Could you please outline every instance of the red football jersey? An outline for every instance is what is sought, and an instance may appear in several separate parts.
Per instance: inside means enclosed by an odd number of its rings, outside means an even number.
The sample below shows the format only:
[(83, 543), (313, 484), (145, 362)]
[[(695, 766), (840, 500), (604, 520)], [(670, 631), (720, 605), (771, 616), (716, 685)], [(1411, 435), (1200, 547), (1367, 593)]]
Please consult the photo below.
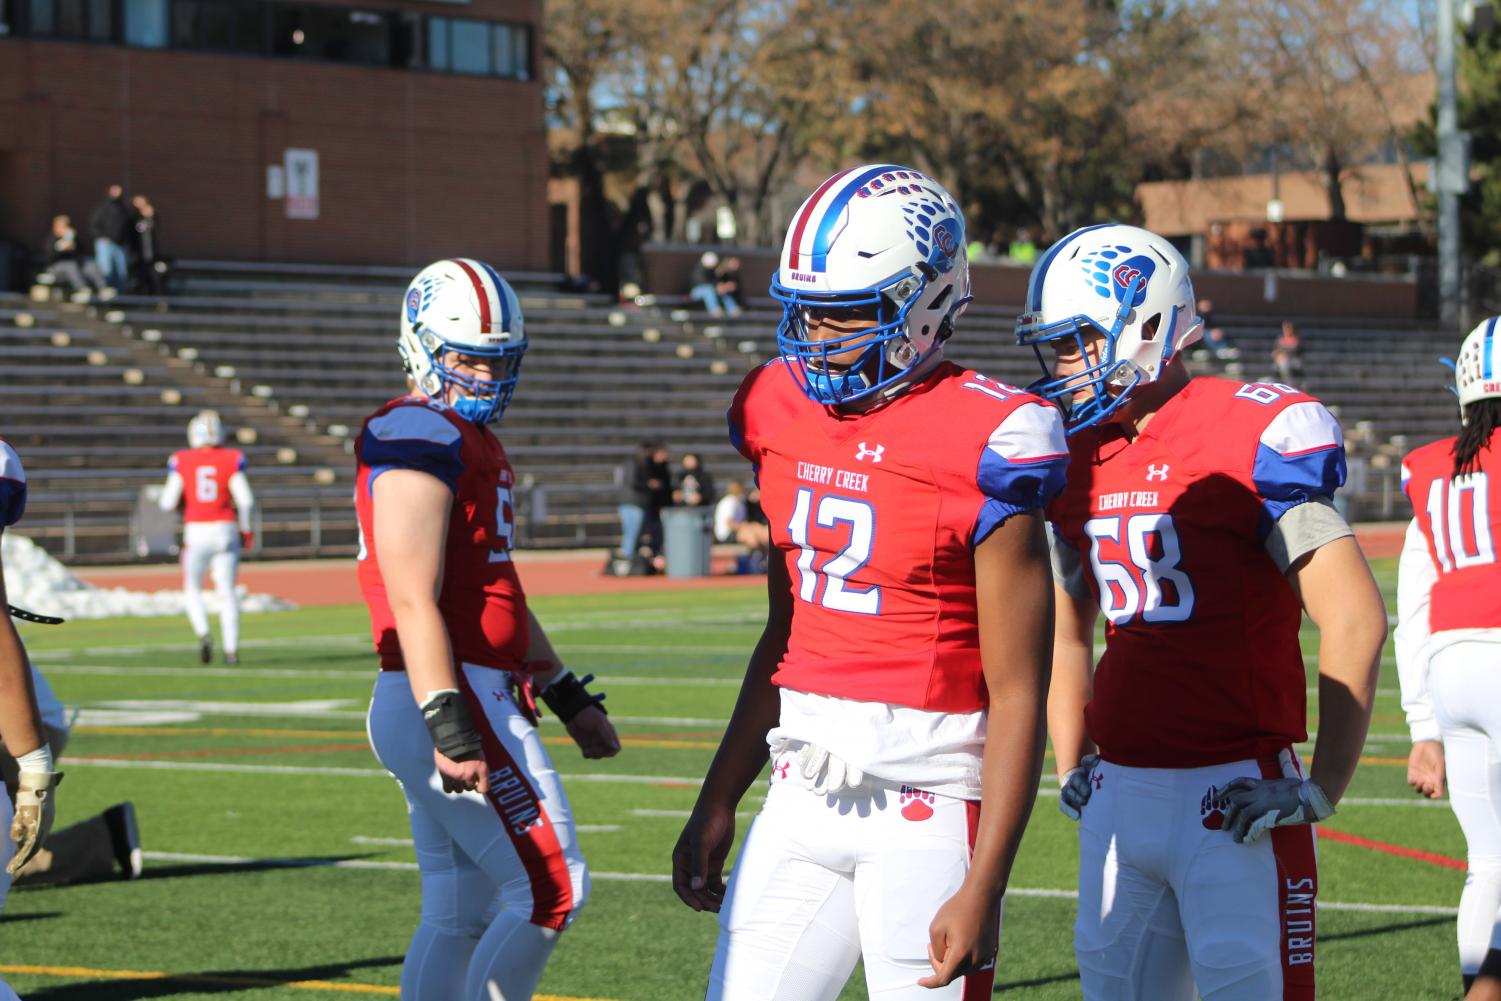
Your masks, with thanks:
[(244, 454), (238, 450), (219, 446), (187, 449), (176, 452), (169, 458), (169, 470), (176, 472), (183, 480), (183, 522), (219, 522), (236, 520), (235, 505), (228, 486), (231, 475), (246, 468)]
[(1501, 483), (1501, 442), (1495, 434), (1479, 455), (1479, 471), (1453, 481), (1453, 437), (1415, 449), (1402, 463), (1402, 481), (1438, 576), (1430, 592), (1429, 631), (1501, 627), (1501, 564), (1497, 563), (1495, 539), (1501, 538), (1501, 497), (1489, 487), (1493, 478)]
[(1108, 761), (1135, 767), (1196, 767), (1271, 754), (1306, 737), (1305, 675), (1298, 638), (1302, 610), (1294, 591), (1264, 545), (1273, 525), (1290, 507), (1332, 494), (1343, 482), (1346, 467), (1339, 424), (1319, 402), (1286, 386), (1197, 378), (1170, 400), (1134, 440), (1113, 423), (1073, 435), (1068, 486), (1048, 510), (1058, 540), (1078, 551), (1088, 584), (1106, 618), (1106, 648), (1096, 670), (1093, 699), (1086, 709), (1087, 730)]
[(367, 418), (357, 442), (356, 508), (360, 533), (358, 577), (370, 613), (375, 644), (383, 670), (402, 670), (404, 665), (374, 541), (372, 487), (376, 477), (391, 469), (412, 469), (436, 476), (453, 491), (439, 603), (456, 661), (507, 669), (521, 664), (528, 649), (527, 604), (511, 555), (514, 518), (512, 491), (515, 477), (503, 448), (489, 428), (481, 428), (434, 400), (405, 396), (389, 402)]
[(788, 566), (795, 607), (787, 652), (772, 680), (796, 690), (947, 712), (975, 712), (988, 704), (980, 662), (972, 549), (1013, 513), (1041, 508), (1061, 488), (1067, 452), (1057, 411), (1037, 398), (950, 363), (887, 404), (862, 414), (842, 414), (809, 400), (779, 358), (749, 373), (736, 395), (729, 414), (733, 442), (755, 466), (772, 539)]

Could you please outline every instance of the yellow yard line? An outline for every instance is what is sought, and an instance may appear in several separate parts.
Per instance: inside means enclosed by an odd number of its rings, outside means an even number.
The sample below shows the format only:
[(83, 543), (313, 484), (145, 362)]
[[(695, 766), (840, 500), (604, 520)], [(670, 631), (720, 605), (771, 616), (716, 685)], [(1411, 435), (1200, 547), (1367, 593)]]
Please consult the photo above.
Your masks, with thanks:
[[(398, 996), (400, 987), (320, 980), (287, 981), (271, 978), (218, 976), (203, 974), (175, 974), (159, 971), (143, 971), (89, 968), (85, 967), (0, 964), (0, 973), (6, 974), (59, 977), (88, 977), (119, 980), (150, 980), (202, 984), (250, 987), (284, 987), (301, 990), (319, 990), (336, 992)], [(537, 994), (533, 1001), (610, 1001), (607, 999)]]

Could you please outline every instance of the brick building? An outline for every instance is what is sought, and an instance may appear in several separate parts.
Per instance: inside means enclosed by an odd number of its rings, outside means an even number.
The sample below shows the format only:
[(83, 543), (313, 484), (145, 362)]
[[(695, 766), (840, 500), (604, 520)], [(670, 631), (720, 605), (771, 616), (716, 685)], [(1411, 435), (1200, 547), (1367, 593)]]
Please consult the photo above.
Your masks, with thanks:
[(0, 238), (37, 250), (55, 213), (69, 213), (84, 236), (90, 211), (113, 181), (151, 197), (159, 212), (163, 250), (176, 257), (351, 263), (419, 263), (448, 254), (471, 254), (508, 269), (544, 269), (548, 264), (547, 159), (543, 90), (539, 80), (541, 0), (493, 0), (258, 2), (251, 0), (0, 0)]

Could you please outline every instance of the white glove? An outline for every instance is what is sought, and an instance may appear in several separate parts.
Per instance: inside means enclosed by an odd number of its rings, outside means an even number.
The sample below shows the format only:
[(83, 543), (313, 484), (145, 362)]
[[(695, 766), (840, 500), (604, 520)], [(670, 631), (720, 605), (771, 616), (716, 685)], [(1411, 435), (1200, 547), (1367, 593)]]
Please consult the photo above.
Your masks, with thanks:
[(1293, 777), (1277, 779), (1263, 779), (1240, 777), (1215, 790), (1214, 797), (1226, 801), (1222, 829), (1229, 831), (1237, 843), (1253, 843), (1271, 828), (1312, 823), (1326, 819), (1336, 812), (1320, 785), (1310, 780)]
[(1100, 760), (1097, 754), (1088, 754), (1081, 759), (1079, 765), (1067, 772), (1061, 781), (1059, 803), (1060, 811), (1071, 820), (1076, 821), (1080, 820), (1083, 809), (1090, 799), (1093, 788), (1091, 781), (1093, 770)]
[(19, 773), (14, 816), (9, 835), (14, 844), (14, 855), (7, 868), (8, 873), (15, 874), (30, 860), (41, 847), (52, 827), (54, 818), (54, 798), (51, 793), (62, 777), (62, 773), (49, 771), (23, 771)]
[(800, 775), (811, 784), (811, 790), (818, 795), (835, 794), (844, 789), (858, 787), (863, 781), (864, 775), (861, 770), (816, 744), (804, 744), (797, 753), (797, 761)]

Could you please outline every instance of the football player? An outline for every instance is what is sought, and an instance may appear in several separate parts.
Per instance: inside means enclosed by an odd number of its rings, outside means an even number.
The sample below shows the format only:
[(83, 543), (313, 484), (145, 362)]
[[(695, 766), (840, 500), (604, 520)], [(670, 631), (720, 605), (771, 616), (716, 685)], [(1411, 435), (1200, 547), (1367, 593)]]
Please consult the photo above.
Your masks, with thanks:
[[(1187, 263), (1170, 242), (1140, 228), (1110, 224), (1080, 229), (1059, 241), (1035, 264), (1017, 329), (1020, 343), (1035, 346), (1046, 376), (1034, 389), (1058, 403), (1066, 414), (1071, 458), (1067, 488), (1050, 506), (1058, 608), (1049, 717), (1066, 814), (1080, 821), (1080, 891), (1075, 940), (1084, 997), (1090, 1001), (1154, 1001), (1199, 996), (1208, 1001), (1311, 999), (1314, 993), (1316, 863), (1313, 822), (1330, 817), (1353, 775), (1367, 730), (1387, 621), (1383, 601), (1351, 531), (1330, 502), (1346, 473), (1341, 429), (1321, 403), (1288, 386), (1191, 377), (1182, 354), (1202, 333)], [(1306, 682), (1298, 635), (1304, 610), (1319, 628), (1319, 728), (1312, 772), (1306, 774), (1293, 746), (1306, 739)], [(1095, 670), (1092, 639), (1098, 612), (1106, 617), (1106, 649)]]
[[(32, 858), (48, 835), (54, 816), (53, 790), (62, 775), (54, 771), (52, 751), (48, 745), (32, 681), (25, 649), (9, 615), (0, 616), (0, 739), (18, 764), (17, 786), (0, 797), (0, 828), (8, 832), (0, 841), (0, 858), (5, 864), (0, 874), (0, 907), (3, 903), (14, 874)], [(9, 444), (0, 439), (0, 534), (20, 519), (25, 508), (27, 494), (26, 477), (18, 456)], [(0, 1001), (18, 1001), (16, 993), (0, 980)], [(4, 578), (0, 572), (0, 604), (5, 602)]]
[(1501, 424), (1501, 338), (1495, 316), (1481, 323), (1464, 339), (1455, 368), (1461, 421), (1460, 434), (1416, 449), (1402, 463), (1403, 486), (1415, 511), (1399, 563), (1396, 651), (1403, 701), (1412, 738), (1408, 779), (1417, 791), (1435, 800), (1443, 795), (1446, 770), (1451, 804), (1467, 841), (1468, 872), (1460, 900), (1458, 934), (1460, 965), (1468, 1000), (1501, 998), (1501, 817), (1493, 805), (1501, 799), (1501, 777), (1494, 767), (1501, 741), (1501, 688), (1495, 675), (1501, 659), (1501, 568), (1495, 548), (1501, 537), (1501, 441), (1493, 434)]
[(190, 624), (198, 640), (200, 662), (209, 663), (212, 656), (210, 629), (201, 593), (205, 573), (211, 568), (221, 603), (222, 648), (225, 664), (238, 664), (239, 611), (235, 580), (241, 553), (253, 544), (252, 521), (255, 500), (245, 473), (245, 456), (237, 449), (223, 447), (224, 431), (218, 412), (204, 410), (193, 417), (186, 432), (190, 448), (176, 452), (169, 458), (169, 473), (158, 502), (161, 509), (168, 512), (182, 505), (184, 526), (181, 559), (184, 575), (184, 601)]
[[(735, 711), (672, 858), (674, 889), (690, 908), (719, 912), (719, 937), (707, 990), (709, 999), (833, 999), (862, 957), (869, 994), (889, 999), (989, 997), (998, 945), (1001, 899), (1039, 781), (1052, 613), (1042, 508), (1063, 484), (1065, 445), (1057, 410), (1035, 397), (944, 360), (943, 346), (971, 298), (963, 217), (948, 191), (918, 170), (875, 164), (837, 172), (804, 201), (789, 227), (771, 292), (785, 307), (778, 338), (781, 355), (747, 375), (730, 408), (731, 440), (755, 468), (771, 533), (768, 622), (750, 661)], [(766, 802), (746, 837), (727, 888), (722, 874), (735, 832), (735, 806), (768, 762), (772, 765)]]
[(589, 759), (613, 756), (620, 744), (596, 694), (565, 668), (530, 610), (512, 559), (514, 472), (490, 425), (501, 418), (513, 393), (527, 342), (519, 303), (513, 289), (489, 265), (466, 258), (432, 263), (414, 278), (403, 302), (398, 348), (414, 393), (387, 403), (367, 418), (357, 442), (356, 504), (360, 534), (358, 576), (369, 610), (381, 668), (367, 718), (372, 747), (404, 791), (422, 880), (422, 915), (401, 971), (401, 996), (410, 1001), (483, 1001), (531, 998), (555, 943), (588, 897), (589, 882), (566, 796), (533, 724), (530, 692), (534, 687)]

